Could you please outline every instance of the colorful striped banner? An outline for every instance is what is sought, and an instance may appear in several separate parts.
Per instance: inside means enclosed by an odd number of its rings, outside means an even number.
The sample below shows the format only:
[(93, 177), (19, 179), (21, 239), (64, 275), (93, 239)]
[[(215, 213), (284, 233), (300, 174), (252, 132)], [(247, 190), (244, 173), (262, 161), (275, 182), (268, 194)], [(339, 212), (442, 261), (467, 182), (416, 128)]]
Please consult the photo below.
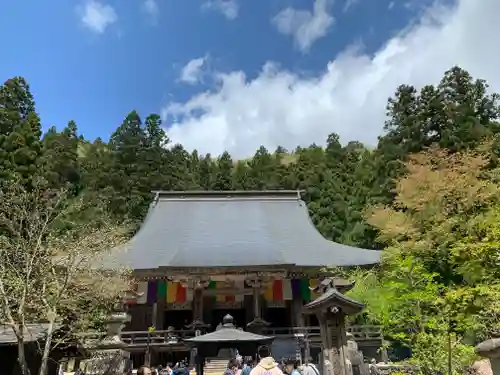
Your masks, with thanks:
[(187, 302), (187, 288), (180, 283), (178, 283), (177, 287), (177, 291), (176, 302)]
[(157, 302), (157, 298), (158, 292), (157, 294), (158, 286), (158, 281), (156, 280), (150, 280), (152, 281), (148, 281), (147, 303), (149, 304), (153, 304)]
[(194, 299), (194, 292), (193, 288), (187, 288), (186, 295), (186, 300), (189, 301), (193, 301)]
[(269, 282), (264, 292), (264, 299), (267, 301), (273, 301), (273, 282)]
[(149, 292), (149, 282), (140, 281), (142, 282), (138, 282), (131, 285), (131, 290), (135, 291), (137, 293), (142, 295), (135, 297), (131, 296), (131, 298), (126, 300), (125, 303), (129, 305), (141, 304), (145, 304), (148, 302)]
[(167, 289), (167, 285), (165, 281), (161, 280), (159, 282), (158, 280), (157, 298), (157, 300), (164, 300), (166, 297)]
[(282, 287), (283, 291), (283, 300), (291, 300), (293, 299), (292, 280), (290, 279), (285, 279), (281, 281), (283, 285)]
[(278, 302), (284, 301), (284, 284), (283, 280), (275, 280), (271, 282), (270, 282), (267, 287), (264, 296), (265, 300), (269, 302), (271, 301)]
[[(216, 302), (225, 302), (226, 300), (226, 296), (222, 295), (216, 294), (215, 298)], [(219, 289), (223, 287), (223, 283), (221, 282), (214, 281), (215, 285), (215, 289)]]
[(178, 283), (174, 282), (169, 282), (167, 283), (166, 294), (166, 302), (169, 303), (173, 303), (177, 301)]
[(182, 285), (181, 283), (177, 282), (169, 282), (167, 283), (166, 294), (166, 302), (169, 303), (183, 303), (187, 301), (187, 288)]
[[(310, 279), (309, 282), (309, 287), (311, 288), (315, 288), (318, 286), (319, 282), (319, 280), (315, 279)], [(322, 294), (314, 291), (311, 291), (311, 300), (315, 300), (317, 298)]]
[(309, 288), (309, 280), (307, 279), (301, 279), (300, 282), (300, 295), (304, 301), (310, 301), (311, 299), (311, 292)]
[[(264, 297), (266, 301), (280, 302), (297, 298), (301, 299), (308, 302), (319, 297), (321, 293), (311, 291), (310, 288), (315, 288), (319, 282), (317, 279), (307, 279), (291, 279), (275, 280), (269, 283), (264, 292)], [(187, 288), (178, 282), (166, 282), (162, 280), (152, 280), (146, 283), (142, 282), (137, 284), (137, 291), (145, 294), (138, 298), (136, 303), (141, 304), (145, 303), (152, 304), (156, 302), (160, 299), (164, 299), (168, 303), (188, 302), (193, 300), (193, 292), (192, 288)], [(235, 295), (216, 295), (213, 299), (217, 302), (241, 302), (244, 298), (243, 294)], [(214, 290), (225, 286), (223, 282), (210, 281), (206, 289)]]
[(139, 282), (137, 288), (137, 292), (143, 295), (136, 298), (136, 303), (139, 304), (143, 304), (147, 303), (148, 291), (148, 282)]
[(301, 280), (299, 279), (292, 279), (291, 281), (292, 297), (299, 297), (302, 295), (301, 292)]
[[(220, 303), (225, 302), (242, 302), (244, 299), (244, 295), (224, 295), (216, 294), (214, 298), (215, 301)], [(225, 283), (224, 282), (210, 281), (207, 287), (207, 289), (213, 290), (216, 289), (225, 287)]]

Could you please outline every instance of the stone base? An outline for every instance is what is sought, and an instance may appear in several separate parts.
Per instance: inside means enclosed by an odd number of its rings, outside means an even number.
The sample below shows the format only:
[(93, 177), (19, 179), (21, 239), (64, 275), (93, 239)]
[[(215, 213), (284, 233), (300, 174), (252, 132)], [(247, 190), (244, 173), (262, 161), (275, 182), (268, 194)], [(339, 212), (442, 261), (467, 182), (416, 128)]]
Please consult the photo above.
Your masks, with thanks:
[(92, 354), (90, 359), (86, 361), (84, 373), (90, 375), (123, 375), (126, 369), (126, 365), (130, 357), (130, 353), (121, 349), (108, 349), (106, 350), (102, 350), (96, 351)]

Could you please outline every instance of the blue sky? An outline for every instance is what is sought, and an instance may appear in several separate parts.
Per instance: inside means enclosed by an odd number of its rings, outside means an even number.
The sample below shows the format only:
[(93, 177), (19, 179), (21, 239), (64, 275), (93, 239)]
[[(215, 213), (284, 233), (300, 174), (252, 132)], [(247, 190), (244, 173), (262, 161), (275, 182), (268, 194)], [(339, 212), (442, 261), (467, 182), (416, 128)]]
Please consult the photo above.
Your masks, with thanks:
[[(429, 0), (410, 1), (370, 0), (104, 0), (51, 1), (3, 0), (0, 16), (0, 32), (3, 37), (3, 53), (0, 62), (0, 80), (21, 74), (30, 84), (44, 128), (54, 125), (61, 127), (73, 118), (86, 138), (109, 137), (129, 111), (136, 109), (145, 117), (150, 112), (161, 113), (174, 140), (205, 152), (220, 153), (224, 148), (241, 155), (248, 154), (261, 143), (272, 149), (279, 143), (291, 148), (298, 143), (323, 142), (327, 133), (337, 130), (345, 140), (357, 138), (369, 143), (375, 139), (383, 123), (383, 118), (366, 131), (349, 122), (349, 114), (340, 112), (338, 108), (350, 107), (355, 113), (360, 111), (359, 98), (376, 89), (381, 80), (386, 83), (376, 102), (383, 114), (383, 102), (403, 79), (418, 84), (431, 83), (454, 63), (467, 63), (480, 73), (495, 75), (488, 62), (485, 66), (454, 55), (436, 63), (431, 73), (407, 48), (420, 48), (420, 52), (439, 56), (441, 48), (429, 46), (437, 40), (455, 55), (459, 41), (443, 34), (447, 25), (471, 21), (466, 17), (494, 14), (500, 7), (498, 0), (484, 0), (482, 11), (471, 0), (439, 2), (439, 6)], [(411, 66), (411, 74), (401, 74), (404, 57)], [(428, 41), (423, 44), (415, 40), (416, 35)]]

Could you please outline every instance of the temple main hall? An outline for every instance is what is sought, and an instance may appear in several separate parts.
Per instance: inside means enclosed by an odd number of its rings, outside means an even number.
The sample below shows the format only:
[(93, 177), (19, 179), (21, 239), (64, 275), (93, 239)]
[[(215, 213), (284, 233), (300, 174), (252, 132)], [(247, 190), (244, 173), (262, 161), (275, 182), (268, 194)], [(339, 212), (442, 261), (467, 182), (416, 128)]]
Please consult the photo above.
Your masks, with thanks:
[[(145, 220), (136, 234), (123, 249), (115, 250), (111, 259), (114, 267), (132, 268), (138, 297), (129, 301), (128, 310), (132, 318), (121, 337), (128, 342), (134, 362), (143, 362), (145, 354), (150, 356), (152, 362), (164, 363), (192, 355), (183, 340), (219, 329), (224, 316), (230, 314), (234, 319), (235, 326), (247, 331), (295, 340), (306, 335), (312, 336), (319, 323), (313, 314), (304, 314), (303, 307), (321, 294), (319, 285), (327, 276), (332, 280), (337, 291), (344, 293), (353, 285), (348, 281), (333, 277), (329, 268), (340, 267), (371, 266), (379, 262), (381, 252), (343, 245), (325, 239), (316, 229), (310, 218), (307, 207), (299, 191), (198, 191), (170, 192), (158, 191), (155, 196)], [(274, 340), (275, 352), (289, 356), (293, 346), (285, 345), (285, 341)], [(314, 342), (307, 352), (314, 356)]]

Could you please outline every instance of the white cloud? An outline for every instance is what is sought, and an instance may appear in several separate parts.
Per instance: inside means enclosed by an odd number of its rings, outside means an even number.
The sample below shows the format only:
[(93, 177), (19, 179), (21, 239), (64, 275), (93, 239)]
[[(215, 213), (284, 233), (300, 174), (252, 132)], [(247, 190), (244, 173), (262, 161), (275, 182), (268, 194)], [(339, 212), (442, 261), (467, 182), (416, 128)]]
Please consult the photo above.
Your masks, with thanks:
[(217, 11), (223, 14), (227, 19), (232, 20), (236, 19), (238, 17), (239, 9), (239, 5), (237, 0), (210, 0), (206, 2), (201, 6), (205, 9), (212, 9)]
[(297, 47), (303, 52), (307, 52), (315, 41), (325, 36), (334, 22), (334, 18), (329, 13), (333, 0), (314, 0), (313, 11), (305, 10), (299, 10), (288, 7), (279, 12), (272, 20), (272, 22), (281, 34), (288, 35), (293, 35)]
[[(500, 91), (500, 49), (496, 46), (500, 28), (497, 17), (500, 12), (500, 0), (459, 0), (456, 8), (432, 7), (420, 21), (390, 40), (372, 56), (350, 48), (328, 63), (324, 72), (316, 77), (305, 77), (286, 71), (280, 71), (274, 64), (266, 64), (259, 76), (249, 81), (243, 72), (238, 71), (217, 75), (218, 85), (213, 91), (201, 93), (184, 103), (174, 103), (163, 108), (170, 121), (169, 137), (175, 142), (182, 143), (187, 149), (218, 154), (227, 150), (236, 157), (245, 157), (253, 154), (261, 144), (272, 150), (279, 144), (291, 150), (298, 145), (306, 146), (314, 142), (324, 144), (327, 135), (332, 132), (338, 133), (342, 141), (357, 140), (373, 145), (381, 132), (385, 117), (386, 99), (393, 94), (399, 84), (408, 83), (420, 87), (426, 84), (438, 82), (444, 71), (456, 64), (468, 70), (473, 76), (486, 79), (494, 90)], [(178, 121), (171, 123), (172, 116), (178, 116)]]
[(104, 32), (108, 26), (114, 23), (118, 20), (117, 14), (112, 6), (104, 4), (94, 0), (88, 0), (80, 10), (81, 20), (85, 27), (96, 33), (100, 34)]
[(350, 8), (357, 4), (359, 0), (345, 0), (344, 6), (343, 9), (344, 12), (348, 11)]
[(154, 0), (144, 0), (142, 4), (142, 8), (145, 13), (149, 16), (151, 21), (155, 24), (158, 20), (159, 14), (159, 7), (156, 1)]
[(195, 84), (201, 81), (202, 76), (203, 72), (203, 67), (206, 61), (206, 57), (202, 57), (196, 59), (190, 60), (183, 68), (179, 80), (186, 83), (191, 84)]

